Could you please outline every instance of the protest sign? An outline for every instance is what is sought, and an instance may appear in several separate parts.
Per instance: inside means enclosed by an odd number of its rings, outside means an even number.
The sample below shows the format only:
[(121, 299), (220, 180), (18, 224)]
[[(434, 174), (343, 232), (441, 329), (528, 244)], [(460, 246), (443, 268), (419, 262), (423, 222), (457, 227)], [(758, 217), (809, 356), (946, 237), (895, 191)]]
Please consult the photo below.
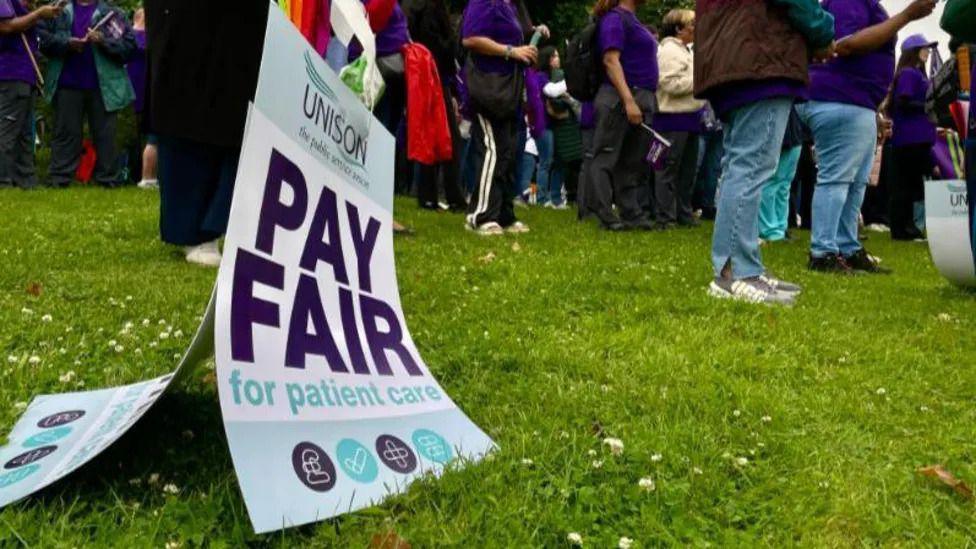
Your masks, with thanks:
[(925, 194), (926, 228), (930, 250), (934, 263), (941, 274), (957, 286), (976, 287), (976, 266), (974, 262), (966, 184), (964, 181), (954, 180), (952, 181), (926, 181)]
[(392, 219), (394, 140), (276, 10), (271, 10), (257, 97), (249, 118), (218, 281), (215, 337), (218, 388), (228, 441), (239, 482), (255, 530), (260, 533), (317, 521), (374, 504), (426, 472), (439, 473), (454, 458), (476, 459), (494, 447), (492, 441), (458, 409), (427, 369), (405, 325), (394, 267)]
[(8, 437), (8, 444), (0, 449), (0, 508), (19, 500), (60, 480), (93, 459), (120, 438), (151, 409), (167, 390), (213, 354), (214, 301), (212, 294), (205, 316), (190, 345), (173, 373), (154, 379), (121, 387), (92, 391), (38, 396), (30, 404)]

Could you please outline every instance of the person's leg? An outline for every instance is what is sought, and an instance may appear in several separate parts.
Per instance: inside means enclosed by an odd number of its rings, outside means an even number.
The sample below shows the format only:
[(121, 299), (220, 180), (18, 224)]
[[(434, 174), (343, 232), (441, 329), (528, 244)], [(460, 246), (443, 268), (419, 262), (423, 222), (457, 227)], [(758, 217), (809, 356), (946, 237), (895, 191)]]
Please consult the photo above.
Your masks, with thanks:
[(96, 151), (97, 157), (93, 178), (98, 184), (108, 187), (115, 187), (121, 184), (116, 143), (117, 113), (106, 110), (100, 90), (96, 89), (87, 93), (86, 107), (88, 111), (89, 128)]
[(430, 165), (419, 165), (415, 170), (415, 176), (418, 204), (421, 208), (432, 209), (439, 209), (438, 202), (439, 201), (437, 183), (436, 179), (437, 175), (437, 166)]
[(775, 199), (775, 212), (774, 229), (781, 238), (785, 238), (789, 227), (790, 204), (792, 183), (795, 179), (801, 151), (801, 147), (797, 146), (782, 153), (780, 163), (776, 177), (780, 180)]
[(209, 214), (221, 168), (220, 161), (212, 152), (212, 147), (181, 139), (159, 136), (160, 215), (160, 231), (162, 240), (167, 243), (182, 246), (196, 246), (212, 240), (217, 237), (203, 228)]
[(801, 222), (800, 228), (812, 230), (812, 204), (818, 173), (816, 162), (814, 157), (813, 146), (809, 144), (803, 144), (801, 152), (800, 163), (798, 168), (799, 180), (798, 204), (797, 207)]
[(158, 181), (157, 170), (158, 157), (157, 146), (154, 142), (148, 140), (155, 140), (151, 135), (147, 139), (147, 143), (143, 151), (142, 180), (147, 181)]
[(758, 247), (758, 210), (762, 186), (775, 172), (779, 156), (778, 148), (773, 145), (784, 135), (793, 101), (788, 98), (775, 98), (749, 104), (733, 112), (725, 129), (725, 159), (718, 200), (718, 209), (712, 243), (712, 262), (716, 278), (748, 279), (760, 276), (765, 272)]
[(517, 186), (515, 178), (515, 172), (517, 144), (517, 128), (515, 123), (510, 120), (492, 122), (492, 130), (498, 150), (497, 168), (495, 172), (495, 182), (494, 186), (499, 188), (500, 199), (498, 223), (507, 229), (511, 228), (517, 221), (514, 209), (514, 201), (518, 194)]
[(214, 148), (213, 155), (215, 169), (215, 179), (208, 184), (214, 189), (200, 228), (205, 235), (212, 235), (211, 240), (218, 238), (226, 233), (241, 150), (232, 148)]
[(445, 200), (450, 208), (455, 211), (466, 211), (467, 205), (460, 181), (461, 163), (463, 143), (460, 134), (456, 113), (454, 108), (453, 93), (450, 85), (444, 84), (443, 90), (445, 105), (452, 142), (452, 159), (440, 165), (438, 171), (436, 180), (443, 187)]
[(762, 187), (759, 211), (759, 235), (761, 239), (768, 241), (775, 241), (783, 239), (784, 235), (779, 234), (776, 229), (777, 223), (777, 215), (778, 211), (776, 203), (782, 181), (780, 175), (780, 168), (783, 163), (785, 153), (781, 153), (777, 169), (773, 175)]
[(913, 207), (912, 201), (909, 197), (909, 190), (912, 185), (916, 170), (912, 163), (916, 158), (907, 150), (911, 147), (901, 147), (893, 149), (894, 161), (893, 185), (890, 190), (889, 211), (889, 219), (892, 239), (899, 240), (911, 240), (917, 236), (912, 229)]
[[(527, 202), (529, 197), (530, 185), (531, 180), (534, 173), (535, 164), (533, 162), (531, 173), (525, 173), (526, 166), (521, 162), (516, 162), (515, 173), (518, 197)], [(528, 139), (527, 127), (525, 123), (524, 118), (520, 111), (518, 115), (516, 143), (516, 149), (518, 159), (524, 153)]]
[[(856, 243), (857, 217), (863, 197), (863, 187), (869, 174), (875, 146), (876, 122), (875, 113), (869, 109), (837, 103), (809, 102), (797, 110), (813, 133), (819, 168), (818, 179), (812, 202), (812, 219), (811, 258), (818, 259), (841, 254), (841, 239), (848, 246), (851, 209), (855, 202), (858, 211), (854, 211), (854, 239)], [(863, 176), (864, 182), (855, 181)]]
[(487, 117), (477, 114), (473, 123), (470, 154), (476, 170), (475, 191), (469, 204), (467, 220), (470, 227), (477, 228), (489, 222), (498, 223), (501, 210), (502, 192), (497, 183), (498, 179), (497, 175), (500, 168), (500, 152), (497, 139), (492, 126)]
[(613, 209), (615, 199), (619, 201), (619, 197), (614, 196), (614, 170), (621, 155), (621, 145), (628, 132), (629, 124), (623, 110), (621, 101), (616, 91), (604, 86), (597, 95), (594, 105), (596, 121), (592, 146), (593, 155), (590, 161), (590, 168), (587, 178), (586, 203), (587, 213), (593, 213), (604, 227), (617, 228), (620, 221)]
[(593, 149), (594, 129), (581, 129), (581, 137), (583, 145), (583, 159), (580, 166), (577, 188), (577, 216), (579, 220), (585, 219), (590, 213), (587, 195), (590, 187), (589, 178), (593, 155)]
[(662, 136), (672, 143), (670, 153), (662, 170), (655, 170), (654, 194), (655, 210), (655, 221), (661, 225), (673, 225), (678, 221), (676, 189), (680, 186), (679, 182), (684, 161), (683, 157), (687, 147), (689, 134), (685, 132), (663, 132)]
[[(852, 124), (857, 126), (861, 133), (860, 141), (856, 142), (860, 147), (851, 142), (850, 154), (852, 161), (859, 161), (854, 178), (846, 201), (843, 208), (839, 226), (837, 243), (842, 256), (849, 257), (863, 249), (859, 236), (860, 215), (877, 148), (876, 143), (878, 129), (876, 114), (865, 109), (860, 109), (856, 116), (851, 114)], [(926, 154), (930, 153), (927, 147)]]
[(85, 92), (76, 90), (59, 89), (55, 94), (53, 99), (54, 121), (54, 131), (51, 143), (51, 158), (49, 170), (49, 182), (51, 186), (66, 187), (73, 181), (82, 150), (82, 141), (83, 119), (85, 107)]
[(519, 200), (525, 200), (527, 204), (530, 196), (528, 191), (531, 189), (531, 181), (537, 170), (537, 157), (534, 155), (524, 150), (519, 150), (515, 173), (517, 179), (516, 182), (517, 195)]
[(699, 224), (694, 215), (694, 210), (692, 204), (692, 199), (695, 189), (697, 178), (699, 150), (699, 140), (697, 134), (688, 133), (679, 176), (676, 197), (677, 218), (680, 225), (693, 226)]
[(566, 201), (563, 196), (564, 174), (564, 166), (559, 163), (554, 163), (550, 171), (549, 182), (550, 190), (548, 199), (551, 206), (556, 207), (562, 207)]
[(550, 182), (553, 170), (554, 146), (553, 131), (547, 130), (536, 140), (539, 156), (536, 181), (537, 185), (537, 204), (544, 205), (550, 202), (552, 193)]
[(32, 125), (33, 121), (33, 93), (30, 85), (20, 82), (0, 82), (0, 187), (15, 185), (22, 188), (33, 188), (36, 184), (34, 168)]

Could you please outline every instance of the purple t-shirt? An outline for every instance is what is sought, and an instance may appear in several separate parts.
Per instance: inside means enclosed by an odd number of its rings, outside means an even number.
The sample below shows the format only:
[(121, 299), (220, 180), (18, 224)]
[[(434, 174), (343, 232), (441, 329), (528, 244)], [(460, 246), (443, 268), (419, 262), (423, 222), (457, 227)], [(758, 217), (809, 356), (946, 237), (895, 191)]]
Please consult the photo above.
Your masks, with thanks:
[[(98, 88), (98, 77), (95, 64), (93, 48), (92, 44), (87, 44), (81, 53), (70, 51), (66, 55), (59, 81), (59, 88), (82, 90), (92, 90)], [(86, 6), (81, 4), (77, 0), (73, 0), (74, 15), (72, 25), (72, 38), (85, 38), (89, 28), (97, 22), (91, 20), (97, 7), (97, 1)]]
[(786, 97), (799, 101), (804, 101), (808, 99), (806, 85), (801, 81), (784, 78), (774, 79), (734, 82), (709, 90), (707, 98), (710, 102), (717, 117), (724, 122), (728, 122), (729, 115), (735, 110), (750, 104), (763, 100)]
[(925, 103), (929, 85), (929, 81), (923, 72), (915, 68), (908, 68), (901, 71), (896, 77), (891, 110), (893, 126), (893, 133), (891, 142), (894, 147), (923, 144), (935, 144), (937, 132), (935, 126), (929, 119), (925, 109)]
[[(835, 59), (825, 64), (813, 64), (810, 69), (811, 84), (810, 97), (816, 101), (850, 104), (876, 110), (884, 99), (891, 85), (895, 70), (895, 49), (897, 37), (877, 50), (866, 54)], [(835, 16), (835, 29), (838, 40), (856, 33), (866, 28), (885, 21), (889, 18), (887, 11), (880, 5), (879, 0), (824, 0), (822, 7)]]
[(145, 101), (146, 67), (146, 30), (133, 30), (137, 46), (137, 54), (127, 65), (128, 74), (136, 95), (134, 105), (135, 112), (139, 113), (143, 112)]
[(548, 76), (543, 72), (531, 68), (526, 71), (526, 94), (527, 98), (525, 108), (532, 137), (538, 139), (542, 137), (547, 129), (547, 114), (545, 106), (545, 99), (543, 89), (549, 82)]
[(648, 29), (641, 24), (634, 13), (620, 8), (614, 8), (601, 18), (599, 30), (599, 45), (602, 53), (615, 49), (620, 52), (620, 61), (628, 86), (656, 91), (659, 77), (657, 59), (658, 42)]
[(400, 52), (403, 46), (411, 41), (408, 26), (407, 19), (398, 2), (397, 2), (385, 28), (376, 34), (375, 42), (378, 56), (386, 56), (395, 54)]
[(586, 130), (594, 129), (596, 125), (595, 122), (595, 104), (591, 101), (583, 102), (581, 106), (580, 119), (580, 125), (581, 129)]
[[(480, 36), (489, 38), (501, 44), (516, 47), (524, 44), (524, 32), (518, 14), (517, 7), (509, 0), (470, 0), (464, 12), (461, 33), (462, 39)], [(483, 72), (502, 74), (510, 74), (517, 68), (517, 62), (511, 60), (507, 61), (502, 57), (485, 56), (471, 52), (470, 54), (477, 68)]]
[[(30, 85), (35, 85), (37, 80), (35, 71), (29, 57), (20, 33), (0, 36), (0, 81), (15, 81), (24, 82)], [(26, 15), (30, 11), (23, 5), (21, 0), (0, 0), (0, 20), (5, 20)], [(25, 32), (27, 40), (37, 60), (37, 40), (35, 32), (31, 29)]]

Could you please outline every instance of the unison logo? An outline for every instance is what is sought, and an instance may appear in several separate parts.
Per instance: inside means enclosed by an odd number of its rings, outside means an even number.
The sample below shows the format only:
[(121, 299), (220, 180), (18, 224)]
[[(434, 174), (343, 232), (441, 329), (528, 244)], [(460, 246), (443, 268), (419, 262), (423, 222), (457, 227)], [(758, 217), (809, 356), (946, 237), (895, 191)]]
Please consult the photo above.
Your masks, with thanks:
[(305, 56), (306, 70), (309, 81), (306, 85), (303, 110), (307, 119), (322, 130), (328, 140), (332, 141), (337, 147), (345, 160), (361, 168), (365, 167), (368, 142), (368, 137), (360, 133), (349, 121), (345, 112), (338, 107), (339, 98), (316, 70), (311, 56), (306, 51)]

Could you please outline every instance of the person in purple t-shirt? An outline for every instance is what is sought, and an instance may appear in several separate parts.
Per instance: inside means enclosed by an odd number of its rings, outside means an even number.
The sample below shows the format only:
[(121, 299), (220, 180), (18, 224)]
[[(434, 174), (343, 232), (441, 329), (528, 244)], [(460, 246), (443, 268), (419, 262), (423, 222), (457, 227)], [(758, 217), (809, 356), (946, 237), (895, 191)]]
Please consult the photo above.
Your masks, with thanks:
[[(465, 227), (483, 236), (497, 236), (505, 232), (522, 233), (529, 231), (528, 227), (516, 218), (513, 203), (516, 192), (515, 164), (520, 155), (517, 149), (519, 140), (517, 118), (520, 111), (525, 68), (538, 62), (538, 49), (532, 45), (525, 45), (526, 34), (533, 30), (523, 6), (518, 0), (470, 0), (464, 12), (461, 28), (462, 45), (469, 52), (464, 80), (468, 93), (467, 108), (472, 117), (471, 150), (478, 173), (475, 191), (469, 204)], [(541, 35), (548, 36), (548, 29), (542, 26), (535, 28)]]
[(137, 46), (137, 53), (129, 63), (127, 69), (136, 97), (133, 105), (137, 120), (137, 129), (138, 137), (135, 144), (137, 149), (130, 154), (131, 166), (140, 168), (139, 173), (133, 173), (132, 177), (141, 177), (136, 186), (145, 190), (158, 190), (157, 163), (158, 154), (156, 138), (151, 134), (145, 134), (145, 125), (143, 118), (146, 99), (147, 67), (146, 46), (145, 13), (143, 8), (138, 8), (133, 15), (133, 31)]
[[(592, 147), (593, 157), (588, 166), (585, 212), (581, 210), (581, 216), (594, 215), (604, 229), (611, 231), (634, 229), (650, 230), (654, 227), (641, 204), (640, 191), (648, 176), (649, 167), (643, 162), (652, 138), (644, 126), (650, 126), (657, 107), (655, 93), (658, 86), (657, 41), (647, 28), (638, 20), (635, 11), (645, 0), (599, 0), (594, 7), (593, 16), (599, 18), (598, 44), (603, 56), (605, 79), (595, 98), (596, 128)], [(614, 203), (620, 215), (614, 212)]]
[(811, 270), (850, 275), (856, 272), (891, 273), (863, 248), (859, 239), (859, 217), (876, 150), (878, 127), (877, 112), (893, 80), (895, 65), (895, 45), (898, 31), (912, 21), (925, 17), (933, 11), (936, 0), (916, 0), (900, 13), (891, 18), (877, 0), (824, 0), (823, 7), (834, 16), (838, 57), (824, 64), (811, 67), (810, 102), (799, 106), (798, 113), (813, 133), (819, 165), (818, 181), (812, 203), (812, 235), (808, 266)]
[(887, 113), (893, 124), (891, 142), (894, 161), (893, 187), (890, 191), (889, 215), (892, 240), (915, 240), (924, 236), (914, 221), (914, 203), (924, 199), (924, 179), (933, 173), (932, 149), (937, 137), (936, 127), (928, 118), (925, 105), (930, 83), (924, 72), (931, 48), (936, 47), (937, 43), (928, 41), (921, 35), (912, 35), (904, 41), (894, 83), (885, 102)]
[(59, 16), (63, 7), (59, 4), (45, 5), (30, 12), (22, 0), (0, 0), (0, 187), (13, 186), (28, 188), (36, 187), (33, 134), (33, 104), (35, 96), (34, 88), (38, 84), (37, 73), (37, 38), (33, 29), (39, 21)]
[(57, 186), (68, 186), (73, 179), (81, 157), (84, 123), (86, 118), (97, 156), (93, 179), (104, 187), (115, 187), (122, 184), (116, 144), (116, 125), (119, 112), (131, 104), (135, 96), (125, 65), (136, 52), (136, 41), (128, 20), (122, 12), (102, 0), (70, 0), (62, 14), (39, 28), (41, 50), (48, 59), (45, 96), (53, 104), (55, 119), (51, 149), (50, 184)]

